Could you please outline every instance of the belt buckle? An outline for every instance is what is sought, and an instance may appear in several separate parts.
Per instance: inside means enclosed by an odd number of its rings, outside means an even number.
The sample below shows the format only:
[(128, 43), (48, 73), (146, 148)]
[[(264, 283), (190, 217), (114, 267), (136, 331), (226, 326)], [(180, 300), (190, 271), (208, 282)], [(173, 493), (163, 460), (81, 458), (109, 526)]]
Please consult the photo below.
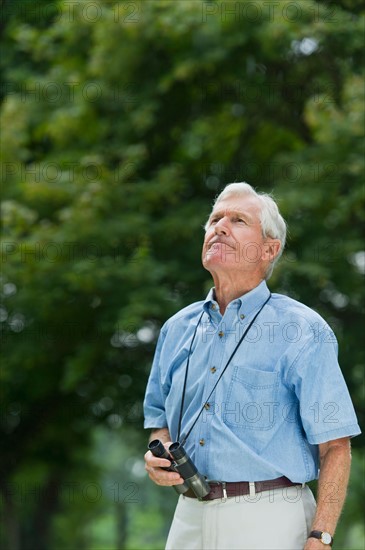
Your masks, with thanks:
[(228, 496), (227, 497), (226, 483), (225, 481), (215, 480), (208, 480), (208, 483), (214, 483), (222, 486), (222, 491), (223, 495), (221, 499), (224, 503), (227, 500)]

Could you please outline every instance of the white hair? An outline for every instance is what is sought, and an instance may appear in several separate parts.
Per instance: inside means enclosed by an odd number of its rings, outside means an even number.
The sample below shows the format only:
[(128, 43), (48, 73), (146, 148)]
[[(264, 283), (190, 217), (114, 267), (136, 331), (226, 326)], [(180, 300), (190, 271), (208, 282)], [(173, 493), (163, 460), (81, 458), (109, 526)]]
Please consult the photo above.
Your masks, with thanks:
[[(276, 257), (272, 260), (267, 269), (265, 276), (266, 280), (270, 277), (276, 264), (281, 256), (285, 246), (286, 236), (286, 224), (279, 211), (277, 204), (270, 194), (256, 192), (252, 186), (245, 182), (228, 184), (216, 198), (213, 205), (213, 209), (221, 200), (231, 197), (238, 197), (250, 195), (256, 198), (260, 205), (260, 220), (262, 232), (264, 238), (269, 237), (280, 240), (280, 250)], [(208, 228), (208, 221), (204, 229)]]

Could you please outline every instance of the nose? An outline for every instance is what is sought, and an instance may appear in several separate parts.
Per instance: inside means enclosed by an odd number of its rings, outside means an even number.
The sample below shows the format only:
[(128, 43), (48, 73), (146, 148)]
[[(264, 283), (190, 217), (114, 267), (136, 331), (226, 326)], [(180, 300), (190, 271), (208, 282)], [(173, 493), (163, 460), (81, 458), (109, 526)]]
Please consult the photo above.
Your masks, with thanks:
[(224, 215), (215, 225), (215, 233), (218, 235), (228, 235), (230, 232), (228, 218), (225, 216)]

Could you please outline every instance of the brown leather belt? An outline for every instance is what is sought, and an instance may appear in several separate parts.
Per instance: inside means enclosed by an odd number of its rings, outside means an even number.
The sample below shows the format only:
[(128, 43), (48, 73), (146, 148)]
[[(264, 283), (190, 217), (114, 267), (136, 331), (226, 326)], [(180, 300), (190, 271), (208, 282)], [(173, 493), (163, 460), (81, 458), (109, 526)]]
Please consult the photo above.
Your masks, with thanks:
[[(228, 497), (242, 496), (250, 494), (250, 482), (224, 482), (208, 481), (211, 488), (211, 492), (200, 500), (207, 501), (217, 499), (224, 499)], [(284, 476), (275, 479), (258, 482), (254, 482), (254, 487), (255, 493), (258, 493), (269, 490), (288, 487), (296, 485), (301, 485), (301, 483), (294, 483)], [(187, 492), (183, 495), (190, 498), (197, 498), (190, 487)]]

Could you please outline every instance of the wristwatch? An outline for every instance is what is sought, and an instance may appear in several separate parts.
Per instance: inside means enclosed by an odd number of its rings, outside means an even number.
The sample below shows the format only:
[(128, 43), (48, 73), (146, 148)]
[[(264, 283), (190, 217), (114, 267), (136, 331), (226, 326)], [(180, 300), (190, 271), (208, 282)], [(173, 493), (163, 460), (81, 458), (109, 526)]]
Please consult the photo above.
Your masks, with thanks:
[(314, 531), (311, 531), (308, 538), (315, 538), (320, 540), (323, 544), (328, 546), (332, 546), (333, 542), (333, 537), (328, 532), (316, 530), (312, 530)]

